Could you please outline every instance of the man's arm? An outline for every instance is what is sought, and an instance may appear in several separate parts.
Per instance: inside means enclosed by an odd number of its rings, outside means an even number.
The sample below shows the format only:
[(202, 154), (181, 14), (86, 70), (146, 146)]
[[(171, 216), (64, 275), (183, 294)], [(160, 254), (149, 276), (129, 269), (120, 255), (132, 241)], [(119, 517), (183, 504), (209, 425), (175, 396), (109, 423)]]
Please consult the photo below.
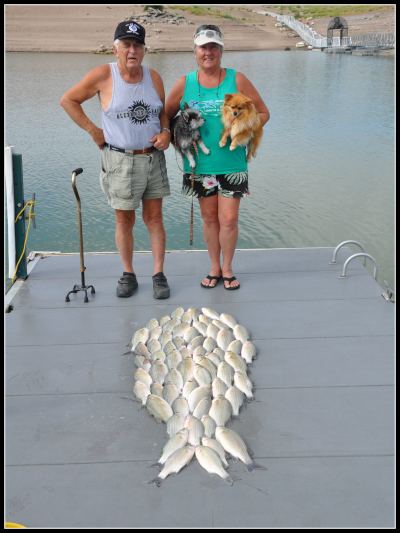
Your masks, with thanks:
[(79, 82), (65, 93), (60, 100), (60, 104), (75, 123), (90, 134), (93, 140), (101, 150), (105, 142), (103, 130), (99, 128), (87, 117), (82, 108), (81, 104), (94, 96), (98, 93), (110, 74), (110, 69), (109, 65), (103, 65), (92, 70)]
[(161, 128), (161, 133), (157, 134), (151, 139), (148, 141), (154, 143), (154, 147), (158, 150), (166, 150), (169, 146), (171, 138), (171, 134), (163, 128), (169, 128), (169, 121), (168, 117), (165, 112), (165, 94), (163, 82), (161, 77), (158, 72), (153, 69), (150, 69), (150, 73), (153, 85), (163, 105), (159, 115), (160, 122)]

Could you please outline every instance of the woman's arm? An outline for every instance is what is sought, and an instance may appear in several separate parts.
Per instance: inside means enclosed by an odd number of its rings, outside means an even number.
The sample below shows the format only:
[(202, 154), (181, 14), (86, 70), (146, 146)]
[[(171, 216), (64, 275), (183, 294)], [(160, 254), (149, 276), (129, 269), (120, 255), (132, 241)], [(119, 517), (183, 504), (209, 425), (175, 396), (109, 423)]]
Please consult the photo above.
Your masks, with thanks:
[(241, 73), (237, 72), (236, 75), (236, 85), (239, 92), (240, 92), (252, 100), (260, 116), (262, 127), (269, 120), (270, 116), (269, 110), (258, 92), (251, 82)]
[(184, 91), (185, 90), (186, 76), (182, 76), (184, 77), (179, 78), (171, 90), (166, 100), (165, 107), (165, 111), (170, 121), (176, 116), (180, 109), (180, 103), (183, 97)]

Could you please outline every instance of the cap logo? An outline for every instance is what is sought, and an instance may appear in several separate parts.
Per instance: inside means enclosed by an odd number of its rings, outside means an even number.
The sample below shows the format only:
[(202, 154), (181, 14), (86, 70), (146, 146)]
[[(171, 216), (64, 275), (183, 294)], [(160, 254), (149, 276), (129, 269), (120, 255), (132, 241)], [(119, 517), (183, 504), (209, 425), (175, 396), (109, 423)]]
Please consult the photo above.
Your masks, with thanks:
[(138, 33), (138, 28), (135, 24), (131, 23), (130, 25), (129, 23), (129, 29), (128, 27), (127, 34), (128, 32), (133, 33)]

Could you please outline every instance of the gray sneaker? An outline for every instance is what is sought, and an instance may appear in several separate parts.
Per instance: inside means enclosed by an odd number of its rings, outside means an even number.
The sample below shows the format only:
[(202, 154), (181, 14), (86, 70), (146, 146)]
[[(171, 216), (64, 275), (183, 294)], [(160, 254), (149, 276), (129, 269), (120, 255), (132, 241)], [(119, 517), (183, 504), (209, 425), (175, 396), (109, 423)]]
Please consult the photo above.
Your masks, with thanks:
[(130, 273), (124, 272), (122, 276), (118, 282), (118, 285), (116, 291), (116, 295), (119, 297), (130, 297), (133, 293), (134, 290), (138, 288), (138, 284), (135, 273)]
[(160, 272), (153, 276), (153, 294), (154, 298), (159, 299), (164, 299), (170, 297), (170, 289), (166, 278), (162, 272)]

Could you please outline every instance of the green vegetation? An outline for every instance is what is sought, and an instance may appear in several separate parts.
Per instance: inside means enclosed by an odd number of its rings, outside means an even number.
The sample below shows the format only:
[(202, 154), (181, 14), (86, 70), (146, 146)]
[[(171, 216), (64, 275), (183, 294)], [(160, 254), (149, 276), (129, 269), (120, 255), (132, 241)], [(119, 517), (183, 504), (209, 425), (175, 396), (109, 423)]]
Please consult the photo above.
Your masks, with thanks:
[(169, 5), (168, 8), (177, 10), (178, 9), (186, 12), (193, 15), (198, 16), (206, 15), (207, 16), (211, 16), (217, 18), (226, 18), (232, 20), (237, 20), (236, 18), (228, 14), (221, 13), (217, 8), (212, 11), (210, 7), (204, 7), (196, 5), (191, 6), (183, 5)]
[(143, 5), (144, 9), (142, 10), (146, 11), (150, 8), (157, 9), (161, 11), (164, 11), (164, 6), (162, 5)]
[[(212, 9), (210, 7), (206, 7), (195, 5), (191, 6), (185, 5), (169, 5), (168, 8), (172, 10), (181, 10), (193, 15), (198, 16), (205, 16), (219, 18), (223, 18), (233, 20), (242, 20), (246, 21), (247, 19), (243, 18), (240, 19), (231, 15), (227, 13), (223, 13), (216, 7)], [(253, 10), (239, 7), (241, 11), (253, 12), (251, 11)], [(247, 22), (252, 22), (249, 18)], [(232, 8), (229, 9), (232, 11)]]
[(285, 14), (293, 16), (297, 19), (300, 18), (306, 18), (311, 16), (314, 18), (332, 18), (338, 16), (347, 16), (382, 11), (394, 11), (394, 5), (325, 5), (327, 4), (319, 5), (311, 4), (313, 5), (273, 5), (274, 9), (279, 12), (280, 16)]

